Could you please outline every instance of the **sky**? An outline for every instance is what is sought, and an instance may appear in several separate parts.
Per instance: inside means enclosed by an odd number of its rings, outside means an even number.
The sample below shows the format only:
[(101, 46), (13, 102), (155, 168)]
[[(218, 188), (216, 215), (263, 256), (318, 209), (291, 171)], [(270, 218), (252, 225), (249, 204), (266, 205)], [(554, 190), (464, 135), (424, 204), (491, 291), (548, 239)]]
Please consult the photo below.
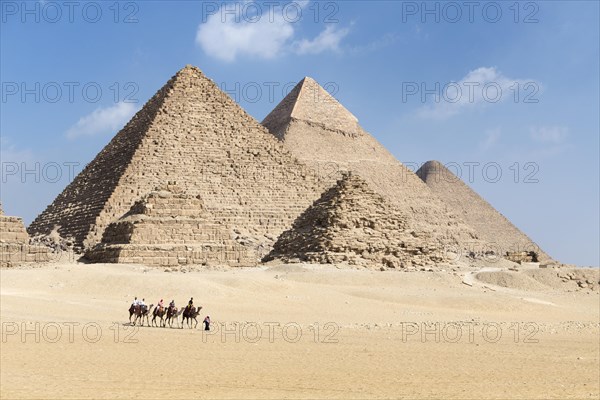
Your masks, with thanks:
[(0, 135), (2, 176), (0, 195), (5, 214), (21, 216), (28, 224), (43, 210), (167, 80), (188, 63), (197, 66), (260, 122), (304, 75), (313, 77), (358, 118), (361, 125), (413, 171), (432, 158), (443, 162), (558, 261), (587, 266), (600, 266), (599, 164), (600, 140), (599, 102), (600, 14), (598, 1), (450, 1), (320, 1), (215, 2), (211, 1), (1, 1), (0, 37)]

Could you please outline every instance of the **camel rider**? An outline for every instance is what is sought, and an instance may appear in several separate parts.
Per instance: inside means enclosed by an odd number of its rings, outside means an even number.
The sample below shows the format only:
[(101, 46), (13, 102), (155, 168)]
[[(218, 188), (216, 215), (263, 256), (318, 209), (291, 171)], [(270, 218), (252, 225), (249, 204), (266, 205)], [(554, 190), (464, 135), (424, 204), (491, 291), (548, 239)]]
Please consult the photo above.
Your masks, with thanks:
[(141, 299), (143, 300), (139, 301), (139, 306), (140, 306), (142, 311), (146, 311), (147, 307), (145, 303), (145, 299)]
[(135, 306), (139, 305), (139, 299), (138, 301), (137, 297), (135, 297), (133, 303), (132, 301), (132, 306), (135, 307)]
[(191, 298), (190, 299), (186, 308), (187, 308), (187, 311), (190, 311), (192, 309), (193, 305), (193, 297)]
[(172, 309), (176, 308), (175, 307), (175, 303), (173, 299), (169, 304), (169, 308)]
[(158, 303), (157, 308), (160, 311), (158, 312), (162, 312), (163, 311), (164, 303), (162, 298)]

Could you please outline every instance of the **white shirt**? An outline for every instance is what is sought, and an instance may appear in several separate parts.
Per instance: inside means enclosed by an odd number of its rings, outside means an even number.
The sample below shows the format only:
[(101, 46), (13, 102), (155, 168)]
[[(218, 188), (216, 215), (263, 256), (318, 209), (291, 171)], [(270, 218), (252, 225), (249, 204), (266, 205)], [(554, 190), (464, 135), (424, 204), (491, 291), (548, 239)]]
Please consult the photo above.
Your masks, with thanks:
[(140, 301), (136, 299), (133, 301), (133, 305), (136, 306), (140, 304)]

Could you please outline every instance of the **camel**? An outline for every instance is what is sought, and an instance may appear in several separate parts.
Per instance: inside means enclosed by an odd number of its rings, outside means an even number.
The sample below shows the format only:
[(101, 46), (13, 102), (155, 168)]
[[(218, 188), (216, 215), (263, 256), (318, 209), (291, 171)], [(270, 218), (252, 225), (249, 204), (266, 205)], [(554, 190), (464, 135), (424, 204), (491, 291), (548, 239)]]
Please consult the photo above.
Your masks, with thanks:
[(135, 318), (132, 325), (136, 325), (137, 320), (141, 318), (141, 326), (143, 326), (143, 322), (145, 317), (148, 325), (149, 326), (150, 326), (149, 317), (149, 315), (152, 310), (154, 306), (152, 303), (149, 307), (142, 309), (142, 307), (138, 306), (135, 307), (134, 313), (136, 317)]
[(186, 307), (184, 311), (183, 310), (182, 327), (181, 327), (183, 330), (183, 324), (187, 319), (188, 327), (192, 328), (191, 327), (191, 320), (193, 319), (195, 322), (194, 328), (196, 328), (198, 324), (197, 316), (198, 316), (202, 308), (201, 306), (196, 309), (196, 307)]
[(135, 312), (135, 307), (132, 303), (131, 305), (128, 311), (129, 311), (129, 322), (131, 325), (131, 319)]
[(169, 327), (173, 327), (172, 326), (173, 319), (177, 324), (177, 328), (179, 325), (178, 319), (182, 312), (183, 312), (183, 308), (178, 310), (177, 306), (172, 308), (168, 307), (167, 312), (165, 319), (165, 327), (167, 322), (169, 323)]
[(166, 324), (164, 318), (165, 315), (167, 311), (165, 307), (158, 307), (154, 309), (152, 321), (152, 326), (156, 326), (156, 320), (157, 316), (160, 320), (160, 326), (165, 328)]

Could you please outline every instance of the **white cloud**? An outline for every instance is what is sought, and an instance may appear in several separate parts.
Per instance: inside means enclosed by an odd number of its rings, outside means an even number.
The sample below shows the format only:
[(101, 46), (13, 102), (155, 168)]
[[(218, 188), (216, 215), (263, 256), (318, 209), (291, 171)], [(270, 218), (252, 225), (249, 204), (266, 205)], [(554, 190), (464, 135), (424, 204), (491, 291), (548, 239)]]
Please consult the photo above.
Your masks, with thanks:
[[(418, 90), (419, 98), (428, 104), (418, 109), (418, 115), (422, 117), (447, 118), (468, 110), (488, 104), (493, 104), (508, 101), (515, 101), (515, 95), (521, 96), (516, 99), (523, 102), (523, 96), (541, 88), (541, 84), (531, 79), (516, 79), (505, 76), (495, 67), (481, 67), (471, 71), (467, 75), (457, 82), (443, 83), (433, 83), (421, 84)], [(424, 94), (430, 90), (434, 90), (436, 94)]]
[(96, 109), (92, 113), (80, 118), (77, 122), (66, 131), (66, 136), (71, 139), (83, 136), (90, 136), (107, 133), (115, 132), (125, 125), (137, 111), (137, 106), (131, 103), (120, 102), (111, 107), (101, 108)]
[(558, 144), (564, 142), (568, 134), (568, 128), (560, 126), (551, 126), (549, 127), (534, 127), (530, 128), (530, 135), (533, 140), (541, 143)]
[(234, 61), (238, 55), (244, 54), (261, 58), (270, 59), (278, 55), (284, 45), (294, 34), (294, 30), (290, 23), (286, 22), (279, 14), (275, 14), (272, 22), (264, 16), (254, 23), (242, 20), (236, 24), (234, 17), (222, 22), (221, 17), (218, 13), (209, 17), (206, 23), (200, 25), (197, 32), (196, 41), (208, 55), (227, 62)]
[[(199, 25), (196, 35), (196, 42), (207, 55), (226, 62), (234, 62), (238, 56), (247, 56), (265, 59), (271, 59), (290, 53), (303, 54), (317, 54), (327, 51), (339, 52), (342, 39), (349, 33), (350, 29), (338, 29), (329, 25), (312, 40), (304, 38), (295, 40), (296, 32), (295, 27), (301, 22), (297, 16), (288, 16), (281, 7), (274, 7), (269, 11), (263, 7), (246, 7), (250, 5), (259, 3), (249, 1), (242, 3), (226, 3), (219, 10), (207, 17), (206, 22)], [(295, 7), (304, 8), (308, 5), (308, 1), (294, 2)], [(249, 10), (263, 10), (259, 13), (248, 14)]]
[(335, 26), (329, 25), (313, 40), (303, 39), (294, 44), (295, 50), (298, 54), (318, 54), (330, 50), (336, 52), (340, 52), (340, 43), (345, 36), (347, 36), (350, 31), (348, 28), (338, 29)]

